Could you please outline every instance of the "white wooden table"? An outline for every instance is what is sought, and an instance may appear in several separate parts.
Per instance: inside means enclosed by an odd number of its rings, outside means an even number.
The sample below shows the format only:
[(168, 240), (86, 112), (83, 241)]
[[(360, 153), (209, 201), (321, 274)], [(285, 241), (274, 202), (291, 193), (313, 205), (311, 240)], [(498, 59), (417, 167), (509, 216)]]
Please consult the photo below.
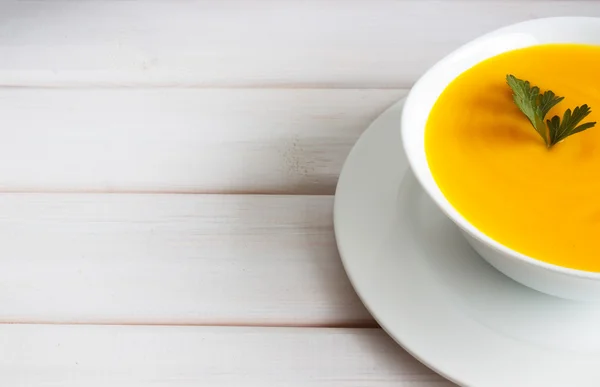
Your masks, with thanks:
[(0, 386), (380, 386), (447, 387), (452, 385), (413, 359), (381, 331), (355, 295), (341, 266), (332, 231), (332, 196), (342, 163), (357, 138), (378, 114), (404, 95), (416, 78), (432, 63), (467, 40), (502, 25), (535, 17), (559, 15), (600, 15), (600, 2), (535, 0), (273, 1), (7, 1), (0, 4)]

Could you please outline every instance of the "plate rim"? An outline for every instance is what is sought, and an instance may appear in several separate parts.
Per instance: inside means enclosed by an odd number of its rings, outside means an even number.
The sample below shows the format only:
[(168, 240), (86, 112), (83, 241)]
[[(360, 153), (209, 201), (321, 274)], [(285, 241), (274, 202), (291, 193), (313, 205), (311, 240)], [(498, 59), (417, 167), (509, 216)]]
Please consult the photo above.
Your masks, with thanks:
[[(343, 176), (348, 167), (347, 160), (351, 158), (356, 150), (358, 145), (371, 128), (377, 125), (380, 120), (384, 120), (387, 116), (396, 110), (401, 111), (406, 100), (406, 95), (387, 108), (376, 118), (367, 127), (363, 133), (355, 143), (344, 162), (337, 182), (334, 196), (333, 215), (334, 237), (336, 244), (344, 270), (354, 290), (364, 306), (385, 333), (398, 345), (411, 356), (432, 371), (441, 376), (449, 381), (458, 385), (464, 385), (464, 382), (457, 379), (432, 365), (415, 352), (408, 347), (397, 337), (391, 331), (386, 324), (382, 320), (365, 299), (363, 294), (359, 289), (357, 285), (357, 281), (352, 271), (348, 267), (347, 259), (342, 252), (343, 248), (340, 243), (339, 238), (339, 224), (338, 217), (339, 209), (338, 192), (343, 182)], [(401, 170), (402, 179), (404, 179), (409, 169), (408, 160)]]

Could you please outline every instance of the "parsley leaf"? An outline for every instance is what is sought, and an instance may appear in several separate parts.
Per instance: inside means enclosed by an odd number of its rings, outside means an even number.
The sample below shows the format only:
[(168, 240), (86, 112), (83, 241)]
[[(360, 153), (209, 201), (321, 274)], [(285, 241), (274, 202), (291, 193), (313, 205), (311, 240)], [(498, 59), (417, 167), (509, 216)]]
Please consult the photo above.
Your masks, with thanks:
[(552, 108), (562, 101), (564, 97), (556, 96), (554, 92), (548, 90), (541, 95), (539, 87), (535, 86), (531, 86), (529, 81), (519, 79), (514, 76), (509, 74), (506, 78), (507, 83), (513, 91), (513, 100), (520, 110), (529, 120), (534, 128), (543, 139), (548, 148), (563, 140), (567, 137), (595, 126), (596, 122), (588, 122), (577, 126), (583, 119), (591, 113), (590, 107), (586, 104), (576, 107), (572, 112), (569, 108), (564, 114), (562, 120), (557, 115), (549, 119), (544, 122), (545, 117)]
[(561, 121), (558, 116), (554, 116), (551, 120), (547, 120), (547, 124), (549, 128), (552, 143), (557, 143), (569, 136), (595, 126), (595, 122), (588, 122), (581, 125), (577, 126), (591, 111), (587, 104), (577, 107), (571, 113), (571, 109), (566, 110)]

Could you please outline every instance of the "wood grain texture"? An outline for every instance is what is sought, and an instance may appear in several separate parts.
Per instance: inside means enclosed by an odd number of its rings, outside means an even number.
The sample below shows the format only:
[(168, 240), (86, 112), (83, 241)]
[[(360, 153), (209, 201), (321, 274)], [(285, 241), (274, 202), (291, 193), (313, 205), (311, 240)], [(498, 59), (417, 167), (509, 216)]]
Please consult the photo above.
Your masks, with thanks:
[(204, 89), (113, 89), (88, 90), (0, 88), (0, 191), (57, 191), (250, 193), (332, 194), (345, 158), (359, 136), (382, 111), (405, 94), (406, 90), (320, 90), (252, 89), (248, 90)]
[(453, 386), (409, 356), (379, 329), (317, 329), (188, 327), (1, 325), (0, 384), (8, 386), (132, 386), (180, 387), (195, 386), (299, 386), (330, 386), (343, 387), (360, 386), (449, 387)]
[(271, 86), (400, 88), (409, 87), (430, 65), (466, 41), (498, 27), (532, 18), (571, 15), (600, 16), (600, 2), (574, 0), (552, 1), (460, 0), (375, 0), (371, 1), (335, 0), (287, 1), (270, 0), (228, 1), (28, 1), (7, 0), (0, 3), (0, 85), (83, 87), (93, 85), (104, 87), (142, 85), (166, 86), (257, 87)]
[(346, 276), (337, 252), (332, 227), (332, 198), (324, 196), (122, 195), (2, 194), (0, 202), (0, 322), (50, 322), (147, 324), (261, 325), (312, 326), (376, 326), (356, 296)]

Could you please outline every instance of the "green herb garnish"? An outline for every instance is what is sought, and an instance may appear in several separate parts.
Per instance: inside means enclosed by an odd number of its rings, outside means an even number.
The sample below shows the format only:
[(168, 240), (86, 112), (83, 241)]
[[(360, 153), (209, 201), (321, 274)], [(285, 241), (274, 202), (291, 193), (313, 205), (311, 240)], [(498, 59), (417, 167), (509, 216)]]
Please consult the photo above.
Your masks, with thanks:
[(547, 147), (549, 148), (567, 137), (595, 126), (596, 122), (589, 122), (578, 125), (583, 119), (591, 113), (590, 107), (586, 104), (576, 107), (572, 112), (570, 108), (565, 111), (562, 119), (557, 115), (548, 120), (544, 121), (546, 115), (552, 108), (565, 98), (557, 96), (551, 91), (547, 91), (540, 95), (540, 87), (530, 85), (530, 82), (519, 79), (512, 75), (507, 75), (506, 80), (513, 92), (513, 98), (515, 103), (521, 111), (529, 120), (534, 128), (543, 139)]

